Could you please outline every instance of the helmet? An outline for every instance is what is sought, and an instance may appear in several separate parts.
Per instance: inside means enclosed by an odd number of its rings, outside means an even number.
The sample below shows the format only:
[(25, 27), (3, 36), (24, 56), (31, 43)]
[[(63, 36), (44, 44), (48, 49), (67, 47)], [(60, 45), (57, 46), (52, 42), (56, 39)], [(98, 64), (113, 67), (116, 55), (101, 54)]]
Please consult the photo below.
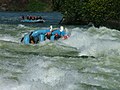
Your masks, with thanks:
[(60, 28), (60, 32), (61, 32), (65, 29), (64, 28), (62, 25)]
[(52, 31), (53, 27), (52, 29), (52, 24), (50, 27), (50, 31)]

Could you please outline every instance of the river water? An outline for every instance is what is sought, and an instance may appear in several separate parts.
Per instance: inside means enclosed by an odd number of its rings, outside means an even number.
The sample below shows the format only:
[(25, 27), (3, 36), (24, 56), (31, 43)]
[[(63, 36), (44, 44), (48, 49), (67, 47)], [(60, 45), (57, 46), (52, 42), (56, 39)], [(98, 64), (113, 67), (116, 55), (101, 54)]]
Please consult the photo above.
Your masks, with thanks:
[[(119, 90), (120, 88), (120, 31), (112, 29), (105, 27), (99, 27), (99, 28), (92, 26), (93, 27), (69, 25), (63, 27), (70, 33), (70, 37), (66, 40), (59, 39), (58, 41), (52, 42), (48, 40), (40, 43), (36, 45), (25, 45), (20, 42), (20, 40), (24, 34), (36, 29), (40, 29), (49, 28), (49, 25), (53, 25), (53, 27), (59, 27), (58, 24), (62, 17), (61, 13), (51, 12), (43, 12), (39, 13), (25, 12), (0, 12), (0, 90)], [(18, 18), (22, 15), (40, 15), (47, 21), (41, 24), (39, 23), (33, 24), (21, 23)]]

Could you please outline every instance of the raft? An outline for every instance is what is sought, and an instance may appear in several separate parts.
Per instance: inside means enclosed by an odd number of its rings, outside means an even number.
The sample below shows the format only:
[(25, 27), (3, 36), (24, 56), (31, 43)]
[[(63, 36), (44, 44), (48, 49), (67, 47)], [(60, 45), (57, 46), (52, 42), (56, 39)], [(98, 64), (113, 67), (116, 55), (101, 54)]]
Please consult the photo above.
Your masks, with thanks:
[(65, 39), (67, 39), (69, 36), (67, 32), (63, 29), (63, 27), (55, 29), (51, 29), (53, 28), (51, 26), (50, 29), (41, 29), (35, 30), (29, 33), (24, 35), (25, 36), (21, 39), (21, 43), (22, 42), (25, 44), (38, 44), (40, 42), (46, 41), (47, 39), (51, 41), (59, 40), (60, 38)]
[(42, 19), (35, 20), (31, 20), (25, 19), (23, 20), (21, 20), (21, 22), (28, 23), (44, 23), (46, 21)]

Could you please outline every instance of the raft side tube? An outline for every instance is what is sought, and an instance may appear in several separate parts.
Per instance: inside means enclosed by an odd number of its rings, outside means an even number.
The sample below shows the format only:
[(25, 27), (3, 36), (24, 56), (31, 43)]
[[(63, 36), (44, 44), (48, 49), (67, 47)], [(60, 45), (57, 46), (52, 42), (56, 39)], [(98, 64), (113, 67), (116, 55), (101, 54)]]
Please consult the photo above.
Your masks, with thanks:
[(54, 41), (55, 39), (55, 35), (52, 35), (50, 38), (51, 41)]
[(40, 43), (41, 42), (45, 41), (45, 35), (44, 34), (40, 34), (39, 39)]
[(29, 34), (25, 35), (24, 38), (23, 43), (26, 44), (30, 44), (30, 39)]
[(37, 30), (33, 31), (33, 34), (32, 32), (31, 36), (36, 37), (37, 37), (41, 34), (46, 34), (46, 33), (51, 31), (48, 29), (44, 30)]

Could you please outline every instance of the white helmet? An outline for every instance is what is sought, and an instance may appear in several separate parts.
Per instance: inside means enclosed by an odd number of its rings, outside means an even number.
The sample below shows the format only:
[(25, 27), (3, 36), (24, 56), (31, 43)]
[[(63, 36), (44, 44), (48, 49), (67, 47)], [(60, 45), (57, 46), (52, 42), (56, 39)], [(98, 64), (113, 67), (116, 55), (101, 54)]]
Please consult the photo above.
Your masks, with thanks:
[(52, 29), (52, 24), (50, 27), (50, 31), (52, 31), (53, 27)]
[(61, 33), (64, 29), (64, 27), (62, 26), (60, 26), (60, 31)]

